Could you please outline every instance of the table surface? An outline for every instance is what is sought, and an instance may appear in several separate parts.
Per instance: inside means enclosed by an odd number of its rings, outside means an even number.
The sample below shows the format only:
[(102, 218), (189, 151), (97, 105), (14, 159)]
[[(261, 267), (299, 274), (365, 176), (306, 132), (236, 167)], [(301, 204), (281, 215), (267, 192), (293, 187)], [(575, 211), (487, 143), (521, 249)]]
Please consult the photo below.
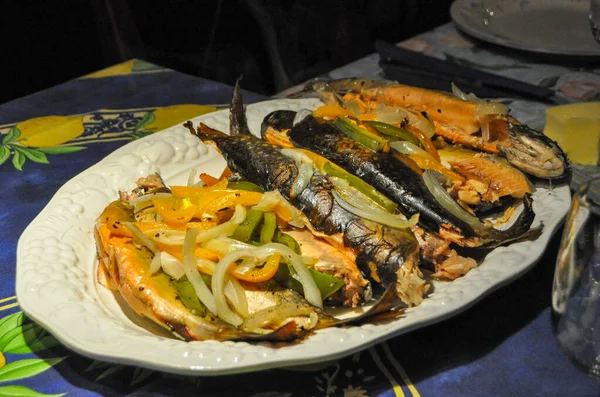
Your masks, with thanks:
[[(0, 176), (3, 187), (0, 191), (0, 218), (5, 226), (0, 229), (0, 396), (167, 396), (227, 395), (270, 396), (463, 396), (467, 395), (512, 396), (600, 396), (600, 382), (573, 367), (559, 350), (551, 331), (550, 292), (559, 236), (555, 235), (544, 255), (535, 267), (517, 280), (491, 294), (470, 308), (452, 318), (398, 337), (332, 363), (291, 370), (275, 369), (248, 374), (213, 377), (186, 377), (89, 359), (66, 349), (21, 312), (15, 294), (15, 254), (18, 237), (62, 184), (127, 142), (176, 124), (196, 115), (214, 110), (210, 105), (228, 103), (232, 87), (166, 69), (141, 60), (132, 60), (0, 106)], [(538, 62), (465, 38), (450, 23), (400, 43), (408, 48), (496, 73), (554, 89), (565, 102), (600, 100), (600, 78), (598, 71)], [(378, 56), (373, 54), (329, 73), (332, 78), (359, 76), (380, 79), (385, 77), (378, 66)], [(545, 104), (527, 101), (511, 101), (517, 118), (535, 128), (543, 128)], [(246, 92), (245, 100), (248, 104), (265, 98)]]

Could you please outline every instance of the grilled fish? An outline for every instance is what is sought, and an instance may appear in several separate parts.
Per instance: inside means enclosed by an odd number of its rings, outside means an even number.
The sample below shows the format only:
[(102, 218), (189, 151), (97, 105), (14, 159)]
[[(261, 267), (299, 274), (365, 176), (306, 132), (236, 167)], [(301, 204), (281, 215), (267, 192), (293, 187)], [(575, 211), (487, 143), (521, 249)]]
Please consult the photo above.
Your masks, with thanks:
[(521, 124), (512, 117), (500, 114), (488, 114), (487, 108), (496, 104), (485, 101), (464, 100), (455, 96), (427, 89), (402, 85), (388, 81), (374, 81), (366, 79), (343, 79), (330, 81), (321, 79), (307, 83), (303, 90), (292, 95), (298, 97), (314, 91), (326, 101), (343, 105), (342, 95), (349, 92), (372, 110), (381, 105), (408, 109), (434, 122), (436, 134), (451, 142), (460, 144), (479, 150), (502, 155), (513, 165), (528, 174), (538, 178), (551, 180), (562, 179), (570, 174), (570, 166), (565, 154), (558, 144), (542, 133)]
[[(375, 153), (347, 137), (332, 123), (309, 116), (288, 129), (284, 128), (280, 133), (287, 134), (292, 144), (315, 152), (344, 168), (349, 172), (361, 178), (398, 204), (406, 215), (420, 214), (419, 223), (423, 228), (461, 246), (472, 247), (493, 247), (516, 240), (529, 238), (539, 233), (539, 229), (529, 229), (535, 215), (532, 209), (531, 195), (524, 195), (524, 209), (516, 221), (509, 229), (501, 231), (492, 228), (476, 229), (441, 206), (424, 184), (420, 170), (408, 157), (396, 152), (386, 152)], [(275, 128), (262, 125), (263, 134), (277, 135)], [(278, 118), (277, 114), (270, 114), (265, 119), (266, 125)], [(275, 139), (280, 141), (284, 139), (280, 137)], [(290, 118), (288, 113), (285, 117)]]
[(418, 267), (419, 248), (414, 235), (408, 230), (397, 230), (359, 217), (343, 209), (333, 197), (333, 185), (325, 175), (314, 172), (305, 188), (300, 192), (292, 192), (295, 180), (299, 175), (299, 169), (294, 161), (280, 152), (281, 148), (254, 136), (249, 132), (241, 106), (241, 97), (237, 84), (231, 107), (231, 136), (213, 129), (201, 123), (196, 130), (191, 123), (185, 123), (191, 132), (206, 143), (212, 142), (223, 155), (232, 171), (238, 172), (250, 181), (267, 190), (277, 190), (306, 216), (310, 223), (309, 227), (320, 236), (341, 250), (350, 250), (356, 258), (356, 263), (370, 278), (386, 287), (395, 289), (397, 296), (407, 305), (415, 305), (420, 303), (428, 287)]

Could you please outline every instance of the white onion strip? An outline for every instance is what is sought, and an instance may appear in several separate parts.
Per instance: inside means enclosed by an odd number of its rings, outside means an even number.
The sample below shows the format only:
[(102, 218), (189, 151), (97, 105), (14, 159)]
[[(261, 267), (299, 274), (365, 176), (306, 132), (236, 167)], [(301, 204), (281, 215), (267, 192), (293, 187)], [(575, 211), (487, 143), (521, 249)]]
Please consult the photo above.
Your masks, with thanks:
[(237, 279), (229, 274), (225, 274), (225, 284), (224, 293), (226, 297), (235, 309), (242, 317), (246, 318), (249, 314), (248, 302), (245, 294), (245, 290)]
[(423, 174), (423, 179), (426, 186), (440, 204), (453, 215), (467, 223), (476, 230), (480, 230), (485, 229), (484, 224), (476, 217), (470, 214), (461, 207), (447, 192), (440, 183), (436, 175), (440, 174), (432, 170), (426, 170)]
[[(225, 255), (231, 252), (238, 250), (252, 250), (257, 249), (257, 247), (228, 237), (220, 237), (204, 242), (201, 246), (216, 252), (222, 255)], [(302, 262), (306, 265), (313, 265), (319, 260), (316, 258), (304, 256), (301, 256)]]
[(291, 198), (298, 196), (308, 185), (314, 173), (313, 166), (313, 160), (304, 153), (295, 149), (284, 148), (279, 151), (284, 155), (294, 160), (298, 170), (298, 174), (294, 181), (290, 194)]
[(297, 254), (285, 245), (278, 243), (269, 243), (257, 248), (257, 250), (263, 250), (269, 254), (265, 255), (268, 256), (276, 252), (279, 252), (295, 270), (303, 287), (304, 295), (305, 299), (311, 304), (316, 307), (323, 308), (322, 296), (315, 282), (306, 266), (304, 264), (301, 256)]
[(264, 193), (261, 199), (257, 205), (252, 208), (257, 209), (263, 211), (273, 211), (277, 205), (281, 205), (287, 209), (290, 213), (292, 219), (288, 221), (288, 224), (300, 228), (304, 227), (304, 214), (285, 199), (278, 190), (272, 190)]
[(193, 186), (195, 183), (194, 181), (197, 175), (197, 171), (194, 167), (194, 169), (191, 169), (189, 174), (188, 177), (187, 185), (189, 186)]
[(244, 250), (242, 251), (235, 251), (224, 256), (217, 264), (211, 281), (211, 288), (214, 295), (216, 306), (215, 310), (213, 312), (224, 321), (235, 326), (239, 326), (243, 321), (241, 317), (230, 309), (226, 301), (225, 292), (225, 282), (228, 268), (230, 267), (233, 262), (248, 256), (252, 256), (251, 252)]
[(355, 198), (351, 195), (349, 195), (344, 198), (335, 190), (333, 192), (333, 196), (336, 201), (341, 207), (357, 216), (391, 227), (397, 229), (402, 229), (414, 226), (418, 223), (419, 218), (419, 214), (414, 214), (408, 221), (405, 216), (401, 214), (391, 214), (388, 212), (375, 207), (367, 207), (360, 201)]
[(162, 270), (168, 275), (174, 279), (178, 280), (185, 274), (185, 270), (183, 265), (178, 259), (165, 251), (164, 251), (160, 253), (161, 263)]
[(160, 270), (162, 266), (161, 257), (160, 253), (156, 255), (155, 254), (150, 264), (149, 269), (152, 275), (156, 273)]
[(136, 239), (145, 246), (152, 251), (155, 256), (160, 254), (160, 250), (154, 241), (145, 236), (145, 234), (134, 224), (130, 222), (123, 222), (123, 225), (129, 229), (132, 233), (134, 235), (134, 239)]
[(217, 313), (217, 305), (215, 301), (215, 298), (202, 278), (196, 266), (196, 258), (194, 253), (196, 244), (195, 241), (199, 230), (191, 228), (187, 232), (184, 241), (182, 250), (183, 264), (186, 276), (194, 288), (196, 294), (200, 300), (207, 308), (211, 313)]
[(412, 154), (426, 157), (437, 162), (430, 154), (421, 148), (414, 144), (410, 142), (404, 141), (395, 141), (390, 144), (391, 147), (401, 153), (409, 155)]
[(197, 234), (195, 242), (197, 243), (201, 243), (210, 239), (222, 236), (229, 236), (233, 234), (238, 225), (244, 221), (246, 217), (246, 210), (244, 206), (237, 204), (234, 214), (230, 220), (212, 228), (201, 231)]
[(308, 316), (308, 323), (303, 326), (307, 329), (313, 329), (317, 324), (318, 320), (318, 316), (316, 312), (310, 308), (292, 303), (286, 302), (279, 305), (265, 308), (254, 313), (247, 318), (242, 325), (241, 328), (256, 332), (263, 329), (265, 325), (272, 327), (273, 322), (277, 323), (277, 327), (280, 327), (295, 317)]
[(157, 193), (153, 193), (145, 194), (141, 196), (138, 197), (128, 202), (132, 205), (137, 206), (142, 203), (144, 203), (147, 201), (151, 201), (153, 197), (154, 198), (163, 197), (170, 197), (174, 196), (170, 193), (163, 192), (159, 192)]

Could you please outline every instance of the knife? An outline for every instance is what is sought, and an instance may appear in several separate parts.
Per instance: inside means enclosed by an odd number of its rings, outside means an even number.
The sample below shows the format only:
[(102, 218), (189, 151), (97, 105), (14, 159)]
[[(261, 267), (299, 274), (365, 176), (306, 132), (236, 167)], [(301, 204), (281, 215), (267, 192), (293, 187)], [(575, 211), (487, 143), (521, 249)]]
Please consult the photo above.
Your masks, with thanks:
[(446, 60), (439, 59), (403, 48), (384, 41), (379, 40), (375, 42), (376, 49), (380, 55), (382, 68), (392, 70), (391, 66), (407, 67), (413, 69), (413, 74), (432, 74), (446, 80), (453, 81), (462, 88), (468, 85), (489, 89), (494, 92), (503, 94), (494, 96), (516, 96), (527, 98), (531, 98), (544, 101), (548, 101), (556, 93), (550, 89), (475, 69)]

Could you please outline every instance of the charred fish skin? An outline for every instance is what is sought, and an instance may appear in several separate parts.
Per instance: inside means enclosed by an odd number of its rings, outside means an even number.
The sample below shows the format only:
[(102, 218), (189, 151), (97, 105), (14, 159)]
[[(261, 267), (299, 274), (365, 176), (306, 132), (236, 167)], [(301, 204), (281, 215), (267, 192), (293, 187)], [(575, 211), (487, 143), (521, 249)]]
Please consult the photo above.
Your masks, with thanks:
[(416, 239), (409, 230), (396, 230), (355, 216), (338, 205), (333, 196), (333, 185), (326, 176), (315, 172), (306, 188), (291, 200), (290, 194), (294, 179), (298, 176), (298, 170), (293, 160), (280, 153), (280, 148), (251, 135), (235, 136), (228, 135), (201, 124), (194, 134), (204, 141), (214, 142), (226, 160), (232, 170), (238, 172), (250, 181), (257, 184), (267, 190), (277, 189), (287, 199), (307, 216), (315, 230), (331, 235), (342, 232), (345, 244), (357, 251), (357, 264), (370, 278), (387, 286), (393, 285), (397, 280), (397, 271), (408, 262), (411, 267), (418, 262), (418, 245)]
[(289, 133), (290, 140), (296, 145), (316, 152), (320, 154), (371, 184), (381, 192), (396, 202), (407, 215), (420, 214), (419, 223), (431, 232), (437, 233), (442, 225), (448, 225), (457, 231), (468, 234), (470, 229), (466, 223), (446, 213), (445, 209), (439, 205), (423, 183), (420, 175), (394, 155), (374, 153), (347, 137), (331, 123), (321, 122), (311, 116), (307, 116), (304, 120), (292, 127)]

